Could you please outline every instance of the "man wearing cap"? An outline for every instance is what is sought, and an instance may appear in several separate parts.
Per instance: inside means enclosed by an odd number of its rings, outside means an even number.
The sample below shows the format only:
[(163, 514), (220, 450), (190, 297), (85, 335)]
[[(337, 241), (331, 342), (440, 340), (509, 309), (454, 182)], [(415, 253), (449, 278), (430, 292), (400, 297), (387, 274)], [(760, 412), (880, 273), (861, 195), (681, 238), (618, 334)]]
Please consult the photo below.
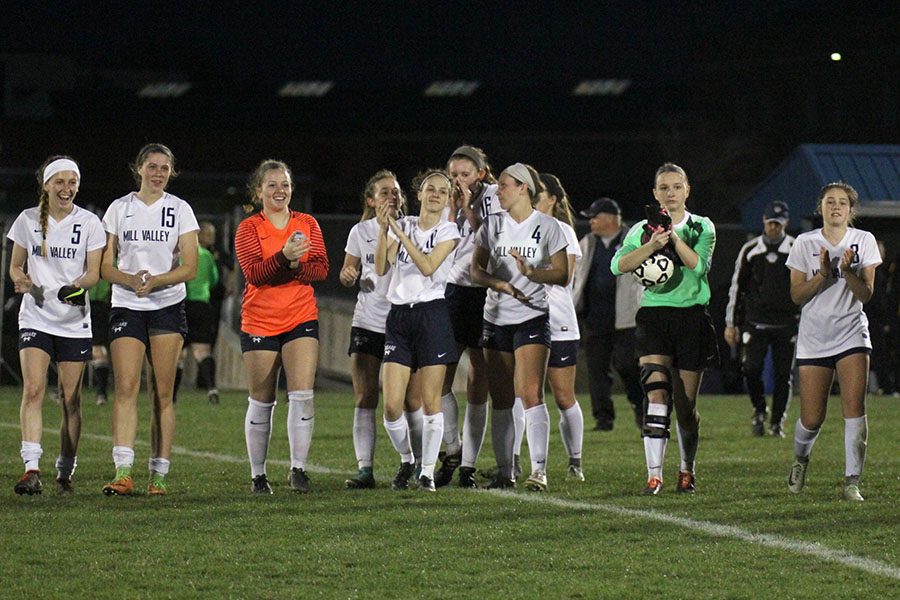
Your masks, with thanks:
[(789, 208), (784, 202), (774, 201), (766, 207), (763, 218), (764, 233), (748, 241), (741, 249), (736, 261), (726, 311), (725, 341), (735, 350), (742, 343), (741, 363), (754, 411), (752, 419), (752, 433), (757, 436), (764, 436), (767, 410), (762, 377), (765, 356), (771, 346), (774, 372), (774, 387), (769, 431), (772, 436), (784, 437), (783, 422), (791, 392), (792, 365), (798, 325), (798, 308), (790, 298), (790, 272), (785, 263), (795, 239), (785, 232), (789, 219)]
[(628, 231), (623, 224), (619, 206), (614, 200), (604, 197), (595, 201), (579, 214), (590, 219), (591, 232), (582, 238), (579, 243), (584, 258), (575, 266), (573, 298), (577, 314), (582, 322), (582, 334), (588, 370), (592, 410), (596, 423), (595, 430), (608, 431), (613, 429), (615, 411), (611, 395), (612, 387), (611, 364), (622, 378), (628, 399), (632, 406), (638, 428), (642, 426), (643, 395), (639, 377), (639, 369), (634, 350), (635, 315), (638, 309), (643, 288), (632, 276), (614, 276), (610, 269), (611, 260)]

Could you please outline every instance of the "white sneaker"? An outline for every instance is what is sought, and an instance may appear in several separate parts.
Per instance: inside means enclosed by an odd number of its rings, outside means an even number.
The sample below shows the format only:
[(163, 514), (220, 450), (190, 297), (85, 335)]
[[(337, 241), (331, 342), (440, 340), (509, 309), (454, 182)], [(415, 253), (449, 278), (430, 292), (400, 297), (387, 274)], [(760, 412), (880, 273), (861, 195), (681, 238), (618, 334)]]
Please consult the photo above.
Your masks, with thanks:
[(802, 490), (805, 484), (806, 474), (809, 462), (807, 458), (805, 462), (798, 459), (792, 465), (788, 480), (789, 489), (792, 493), (799, 494)]
[(533, 471), (529, 477), (526, 480), (524, 485), (527, 490), (538, 492), (543, 492), (547, 490), (547, 476), (545, 471), (541, 470), (539, 471)]
[(849, 483), (844, 485), (843, 492), (843, 499), (848, 501), (859, 502), (865, 501), (861, 494), (857, 483)]

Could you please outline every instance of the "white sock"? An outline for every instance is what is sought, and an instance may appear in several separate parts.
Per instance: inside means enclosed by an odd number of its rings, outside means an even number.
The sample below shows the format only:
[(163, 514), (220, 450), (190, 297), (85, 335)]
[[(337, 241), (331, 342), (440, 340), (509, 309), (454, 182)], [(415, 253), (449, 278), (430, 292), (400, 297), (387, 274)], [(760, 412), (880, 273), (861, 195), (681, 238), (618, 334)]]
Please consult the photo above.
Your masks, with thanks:
[(524, 411), (529, 449), (532, 473), (545, 471), (549, 445), (549, 413), (546, 404), (541, 404)]
[(132, 468), (134, 461), (134, 452), (133, 448), (122, 446), (114, 446), (112, 450), (112, 455), (116, 469), (123, 467)]
[(446, 454), (457, 454), (460, 450), (460, 443), (458, 427), (458, 418), (459, 409), (457, 400), (452, 391), (441, 397), (441, 409), (444, 416), (444, 422), (443, 441), (446, 447)]
[(266, 473), (266, 464), (267, 452), (272, 430), (272, 421), (275, 403), (263, 403), (248, 397), (248, 407), (245, 419), (245, 437), (251, 468), (251, 474), (253, 478)]
[(411, 448), (416, 461), (420, 461), (422, 456), (423, 448), (423, 427), (424, 409), (421, 407), (414, 411), (407, 411), (404, 413), (408, 424), (409, 430)]
[(794, 445), (795, 456), (799, 458), (808, 458), (819, 433), (820, 429), (812, 430), (806, 429), (798, 418), (795, 428)]
[(559, 411), (560, 415), (559, 425), (563, 443), (569, 458), (576, 459), (581, 458), (583, 444), (584, 422), (582, 410), (577, 400), (574, 405), (567, 409)]
[(867, 417), (865, 415), (855, 418), (844, 418), (845, 467), (845, 476), (850, 477), (859, 477), (863, 469), (866, 455), (867, 443)]
[(500, 475), (509, 479), (513, 479), (513, 456), (515, 441), (515, 427), (513, 421), (513, 409), (492, 409), (491, 425), (492, 443)]
[(59, 478), (67, 479), (71, 479), (77, 466), (77, 456), (67, 457), (59, 455), (56, 460), (56, 466)]
[(698, 447), (699, 439), (699, 432), (689, 433), (683, 430), (681, 426), (676, 424), (677, 435), (678, 439), (681, 462), (680, 463), (680, 470), (693, 473), (695, 466), (695, 459)]
[(462, 456), (461, 466), (465, 467), (474, 468), (479, 454), (483, 444), (487, 426), (487, 403), (481, 404), (467, 404), (464, 420), (463, 431)]
[(167, 475), (169, 471), (170, 465), (170, 461), (167, 459), (160, 458), (150, 458), (148, 462), (148, 468), (151, 474), (156, 473), (162, 475)]
[(296, 390), (288, 392), (289, 407), (288, 412), (288, 437), (291, 455), (291, 468), (306, 469), (308, 455), (312, 440), (314, 425), (314, 390)]
[(399, 454), (403, 463), (414, 463), (414, 457), (410, 443), (409, 431), (408, 424), (404, 416), (402, 416), (395, 421), (388, 421), (386, 416), (384, 419), (384, 426), (395, 449)]
[(25, 470), (39, 470), (39, 462), (43, 451), (40, 442), (32, 442), (22, 441), (21, 444), (20, 456), (25, 464)]
[(517, 456), (521, 455), (521, 449), (524, 433), (525, 435), (526, 423), (524, 405), (521, 398), (517, 397), (516, 396), (512, 410), (514, 429), (515, 427), (515, 441), (513, 453)]
[(376, 438), (375, 421), (375, 409), (363, 408), (355, 408), (353, 423), (353, 440), (356, 457), (359, 468), (372, 467), (373, 463)]
[[(648, 474), (648, 479), (655, 477), (662, 480), (662, 472), (667, 442), (667, 438), (661, 437), (643, 437), (645, 453)], [(666, 416), (668, 413), (668, 405), (651, 403), (647, 407), (647, 414), (657, 416)]]
[(433, 415), (428, 415), (424, 416), (423, 435), (422, 468), (421, 475), (432, 479), (434, 478), (434, 468), (437, 460), (444, 431), (445, 415), (440, 412)]

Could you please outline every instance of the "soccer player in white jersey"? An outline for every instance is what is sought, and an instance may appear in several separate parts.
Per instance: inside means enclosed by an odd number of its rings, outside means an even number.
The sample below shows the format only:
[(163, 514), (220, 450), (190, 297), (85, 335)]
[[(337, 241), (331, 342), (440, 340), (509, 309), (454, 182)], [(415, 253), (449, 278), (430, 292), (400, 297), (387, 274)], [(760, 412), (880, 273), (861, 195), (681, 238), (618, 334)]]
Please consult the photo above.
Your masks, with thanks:
[[(376, 486), (373, 470), (374, 453), (376, 438), (376, 411), (380, 390), (379, 376), (384, 352), (385, 324), (391, 306), (387, 294), (390, 277), (378, 275), (375, 271), (375, 250), (380, 227), (375, 217), (376, 206), (387, 203), (395, 219), (405, 211), (405, 199), (396, 177), (390, 170), (379, 170), (367, 181), (363, 194), (363, 212), (360, 222), (351, 228), (345, 248), (345, 258), (340, 274), (341, 285), (349, 287), (360, 284), (352, 321), (350, 346), (348, 352), (351, 359), (351, 371), (355, 400), (353, 427), (353, 440), (358, 466), (358, 475), (345, 481), (347, 489), (368, 489)], [(412, 374), (405, 402), (405, 413), (410, 433), (413, 452), (418, 460), (421, 454), (423, 418), (421, 400), (415, 390), (415, 374)]]
[[(506, 212), (489, 215), (476, 234), (471, 270), (472, 282), (489, 288), (484, 310), (484, 331), (482, 341), (492, 383), (492, 439), (498, 467), (497, 474), (489, 488), (515, 488), (513, 455), (516, 434), (513, 419), (513, 404), (508, 397), (520, 398), (525, 408), (525, 427), (531, 459), (531, 473), (525, 483), (527, 489), (540, 492), (547, 489), (546, 461), (549, 442), (549, 413), (543, 401), (543, 388), (550, 345), (548, 285), (567, 285), (569, 280), (566, 238), (555, 219), (532, 208), (544, 186), (536, 171), (528, 165), (516, 163), (503, 171), (498, 180), (499, 203)], [(494, 395), (493, 389), (505, 385), (513, 391)]]
[(71, 493), (81, 426), (80, 391), (85, 362), (91, 358), (90, 307), (85, 289), (98, 282), (102, 252), (105, 243), (102, 225), (94, 214), (73, 204), (82, 179), (78, 165), (68, 156), (53, 156), (36, 173), (41, 192), (38, 206), (24, 210), (14, 222), (7, 236), (13, 242), (9, 273), (15, 292), (24, 294), (19, 313), (19, 351), (23, 382), (20, 416), (22, 439), (20, 454), (25, 464), (25, 473), (13, 487), (16, 494), (40, 494), (42, 490), (39, 461), (42, 454), (42, 408), (50, 361), (57, 362), (62, 418), (60, 432), (61, 449), (57, 461), (57, 491), (62, 494)]
[(144, 356), (148, 355), (153, 373), (149, 494), (162, 495), (167, 492), (166, 477), (168, 473), (175, 426), (173, 398), (176, 369), (186, 332), (185, 304), (186, 291), (184, 283), (196, 275), (198, 256), (198, 224), (189, 203), (165, 191), (170, 178), (176, 176), (173, 151), (161, 144), (149, 144), (140, 149), (132, 169), (139, 189), (112, 202), (103, 219), (108, 238), (101, 268), (102, 276), (111, 283), (110, 346), (115, 383), (115, 401), (113, 407), (113, 457), (117, 475), (102, 489), (106, 495), (131, 495), (134, 490), (132, 472), (138, 415), (137, 406)]
[(451, 262), (447, 259), (456, 247), (460, 234), (455, 224), (442, 219), (442, 213), (450, 201), (452, 182), (444, 171), (432, 170), (417, 177), (414, 183), (420, 205), (420, 216), (395, 219), (387, 202), (379, 206), (376, 212), (379, 228), (375, 257), (375, 270), (380, 276), (391, 270), (387, 297), (392, 305), (386, 322), (383, 367), (384, 424), (393, 445), (401, 457), (401, 466), (393, 482), (394, 489), (404, 489), (413, 475), (413, 457), (407, 421), (402, 413), (411, 371), (417, 371), (419, 389), (425, 413), (422, 437), (422, 466), (418, 481), (421, 490), (434, 492), (434, 472), (443, 433), (443, 419), (440, 397), (447, 365), (457, 361), (455, 343), (445, 334), (452, 329), (444, 293)]
[(796, 353), (800, 385), (800, 416), (796, 424), (794, 440), (795, 459), (788, 480), (790, 492), (798, 493), (804, 488), (811, 450), (825, 418), (828, 398), (835, 374), (839, 381), (844, 422), (845, 472), (843, 498), (850, 501), (864, 501), (858, 486), (865, 459), (867, 443), (867, 420), (865, 403), (871, 346), (867, 319), (862, 306), (871, 299), (874, 288), (875, 269), (882, 262), (873, 234), (851, 227), (859, 196), (854, 188), (842, 181), (824, 186), (820, 192), (817, 210), (822, 216), (823, 227), (797, 236), (786, 263), (791, 271), (791, 298), (801, 307), (801, 313)]
[(486, 288), (473, 284), (470, 273), (475, 233), (487, 215), (501, 211), (497, 197), (497, 186), (485, 153), (478, 147), (463, 145), (454, 150), (447, 162), (447, 170), (454, 182), (453, 194), (451, 200), (450, 220), (456, 223), (462, 237), (454, 255), (446, 290), (454, 336), (459, 354), (468, 350), (469, 364), (466, 388), (467, 402), (461, 443), (458, 428), (458, 404), (452, 388), (458, 363), (448, 364), (441, 400), (444, 417), (444, 440), (446, 451), (442, 464), (435, 474), (435, 483), (438, 488), (451, 482), (455, 468), (460, 467), (459, 487), (476, 488), (475, 465), (483, 443), (487, 424), (487, 404), (489, 380), (481, 344), (482, 316), (486, 295)]

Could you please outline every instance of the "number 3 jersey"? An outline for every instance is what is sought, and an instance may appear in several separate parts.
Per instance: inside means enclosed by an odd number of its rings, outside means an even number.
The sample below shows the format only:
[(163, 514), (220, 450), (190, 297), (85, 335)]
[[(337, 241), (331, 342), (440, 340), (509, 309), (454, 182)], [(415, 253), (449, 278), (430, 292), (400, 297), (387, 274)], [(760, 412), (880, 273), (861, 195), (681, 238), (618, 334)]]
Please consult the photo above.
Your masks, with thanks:
[[(117, 269), (130, 275), (146, 269), (152, 276), (169, 272), (179, 264), (179, 236), (200, 229), (190, 206), (184, 200), (167, 193), (150, 205), (145, 204), (134, 192), (114, 201), (105, 214), (103, 224), (107, 232), (117, 236)], [(161, 309), (178, 303), (187, 296), (184, 282), (154, 289), (147, 297), (139, 298), (130, 287), (113, 283), (111, 302), (112, 306), (144, 311)]]
[(507, 212), (490, 214), (476, 233), (475, 244), (489, 251), (487, 273), (508, 282), (529, 298), (524, 303), (507, 294), (488, 289), (483, 318), (494, 325), (514, 325), (547, 314), (549, 310), (547, 285), (531, 281), (520, 272), (510, 250), (517, 250), (527, 263), (538, 269), (548, 269), (551, 265), (551, 256), (567, 247), (567, 241), (556, 219), (534, 209), (529, 217), (518, 224)]
[(20, 214), (9, 231), (8, 238), (27, 251), (26, 270), (34, 285), (42, 288), (43, 301), (39, 303), (31, 293), (24, 294), (19, 314), (19, 329), (34, 329), (53, 335), (76, 338), (90, 338), (91, 334), (89, 302), (83, 307), (70, 305), (58, 300), (58, 289), (70, 284), (85, 274), (87, 253), (105, 247), (105, 235), (99, 219), (89, 211), (74, 205), (71, 213), (58, 222), (48, 215), (46, 238), (47, 256), (42, 256), (42, 233), (38, 207), (27, 209)]

